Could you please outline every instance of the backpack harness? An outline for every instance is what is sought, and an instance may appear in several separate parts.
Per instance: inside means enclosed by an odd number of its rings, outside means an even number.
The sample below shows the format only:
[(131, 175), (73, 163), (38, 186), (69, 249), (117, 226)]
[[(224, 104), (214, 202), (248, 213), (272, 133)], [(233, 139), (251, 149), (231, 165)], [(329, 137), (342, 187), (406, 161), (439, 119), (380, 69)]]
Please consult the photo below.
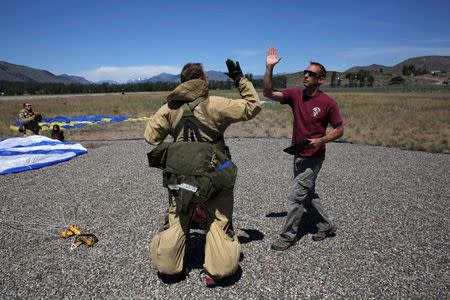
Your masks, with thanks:
[[(228, 149), (225, 144), (222, 135), (210, 142), (204, 140), (200, 134), (200, 130), (211, 137), (218, 134), (203, 124), (194, 116), (193, 112), (196, 106), (206, 98), (200, 98), (190, 103), (183, 104), (183, 115), (180, 121), (175, 127), (174, 142), (172, 143), (162, 142), (150, 152), (147, 154), (149, 165), (163, 170), (163, 186), (168, 188), (174, 195), (178, 211), (187, 212), (190, 203), (203, 203), (224, 189), (233, 188), (237, 173), (237, 167), (231, 160)], [(183, 131), (183, 141), (177, 141), (177, 138)]]

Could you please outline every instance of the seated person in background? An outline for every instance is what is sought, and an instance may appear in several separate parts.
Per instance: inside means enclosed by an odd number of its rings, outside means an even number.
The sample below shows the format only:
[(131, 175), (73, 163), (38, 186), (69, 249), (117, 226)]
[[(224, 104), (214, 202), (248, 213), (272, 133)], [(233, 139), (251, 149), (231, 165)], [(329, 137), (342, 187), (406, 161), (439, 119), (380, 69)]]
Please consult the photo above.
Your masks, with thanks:
[(33, 111), (32, 106), (30, 103), (26, 102), (24, 104), (23, 102), (23, 107), (19, 112), (19, 120), (22, 124), (19, 128), (19, 132), (21, 132), (26, 136), (36, 135), (40, 133), (39, 132), (41, 128), (38, 122), (42, 121), (42, 115)]
[(64, 141), (64, 135), (63, 131), (60, 130), (60, 126), (56, 124), (52, 126), (51, 138), (54, 139), (61, 141)]

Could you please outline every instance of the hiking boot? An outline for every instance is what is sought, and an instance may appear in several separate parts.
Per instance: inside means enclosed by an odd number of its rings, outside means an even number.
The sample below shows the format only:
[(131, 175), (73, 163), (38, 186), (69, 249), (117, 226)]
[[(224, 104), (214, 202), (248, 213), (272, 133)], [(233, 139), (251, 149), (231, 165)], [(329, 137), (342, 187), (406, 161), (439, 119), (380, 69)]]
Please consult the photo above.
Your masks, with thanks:
[(217, 286), (218, 285), (218, 281), (213, 278), (204, 270), (202, 270), (199, 274), (199, 276), (201, 279), (202, 277), (205, 284), (208, 288), (213, 288)]
[(178, 283), (179, 282), (186, 279), (186, 272), (183, 270), (181, 273), (168, 275), (163, 273), (157, 272), (157, 275), (163, 283), (170, 284)]
[(312, 239), (315, 241), (320, 241), (328, 237), (334, 237), (337, 229), (337, 227), (333, 225), (330, 225), (329, 227), (323, 230), (318, 230), (318, 232), (312, 236)]
[(211, 277), (207, 275), (206, 275), (204, 279), (204, 281), (207, 287), (212, 288), (216, 286), (217, 284), (217, 282)]
[(286, 241), (282, 239), (279, 238), (273, 242), (270, 249), (278, 251), (283, 251), (287, 249), (293, 245), (294, 243), (295, 245), (295, 240), (293, 241)]

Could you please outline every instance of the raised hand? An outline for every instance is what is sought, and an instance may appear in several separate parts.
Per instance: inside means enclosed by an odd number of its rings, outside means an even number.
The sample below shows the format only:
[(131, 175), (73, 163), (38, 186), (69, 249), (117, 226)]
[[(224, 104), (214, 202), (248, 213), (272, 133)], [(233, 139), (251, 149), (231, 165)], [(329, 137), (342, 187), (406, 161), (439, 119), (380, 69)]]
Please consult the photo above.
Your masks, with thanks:
[(266, 65), (269, 66), (273, 66), (277, 64), (282, 58), (283, 57), (278, 57), (276, 53), (276, 49), (274, 48), (270, 48), (268, 51), (266, 58)]
[(244, 77), (244, 76), (238, 61), (236, 61), (236, 63), (230, 59), (227, 59), (226, 63), (228, 71), (227, 73), (224, 73), (228, 76), (234, 81), (236, 87), (239, 86), (239, 82), (242, 77)]

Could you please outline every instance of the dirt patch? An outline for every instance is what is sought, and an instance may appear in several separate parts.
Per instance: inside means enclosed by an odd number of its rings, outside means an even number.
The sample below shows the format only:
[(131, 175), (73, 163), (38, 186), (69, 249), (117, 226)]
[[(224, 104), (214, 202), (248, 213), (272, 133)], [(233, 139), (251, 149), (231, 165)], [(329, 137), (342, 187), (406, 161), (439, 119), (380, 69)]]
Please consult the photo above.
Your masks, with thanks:
[(91, 142), (85, 142), (83, 143), (82, 141), (82, 145), (86, 148), (88, 149), (92, 149), (99, 148), (105, 146), (105, 143), (103, 142), (97, 141), (93, 141)]

